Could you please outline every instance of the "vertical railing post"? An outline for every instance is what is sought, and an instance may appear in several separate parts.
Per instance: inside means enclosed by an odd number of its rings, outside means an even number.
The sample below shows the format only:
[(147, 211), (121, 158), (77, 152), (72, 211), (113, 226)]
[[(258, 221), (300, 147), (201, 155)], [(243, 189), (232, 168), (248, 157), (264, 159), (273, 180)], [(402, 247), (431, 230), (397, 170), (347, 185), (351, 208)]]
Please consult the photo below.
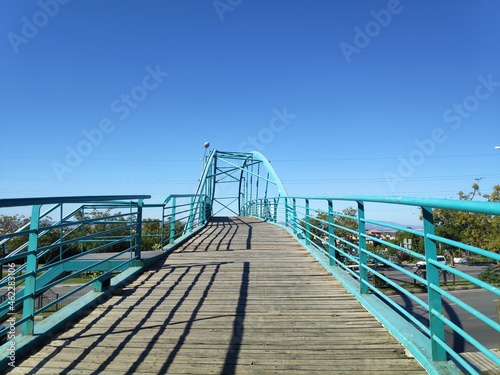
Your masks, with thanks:
[(161, 221), (162, 219), (161, 230), (161, 248), (162, 250), (165, 244), (165, 235), (166, 231), (165, 226), (165, 219), (166, 217), (165, 212), (165, 208), (166, 204), (164, 201), (162, 209), (162, 214)]
[(28, 244), (28, 249), (26, 261), (26, 277), (25, 281), (24, 294), (27, 298), (23, 302), (23, 318), (29, 318), (22, 325), (22, 335), (34, 335), (34, 323), (35, 301), (36, 281), (37, 259), (38, 239), (39, 221), (41, 205), (34, 205), (32, 209), (30, 229)]
[(194, 214), (193, 209), (194, 211), (194, 197), (191, 197), (190, 201), (189, 212), (189, 216), (187, 229), (186, 233), (190, 233), (192, 231), (195, 217)]
[(202, 204), (200, 201), (199, 197), (196, 196), (195, 198), (196, 202), (196, 208), (194, 213), (198, 218), (198, 225), (202, 225), (203, 223), (202, 214), (201, 212)]
[(292, 216), (293, 223), (292, 224), (294, 234), (297, 234), (297, 215), (296, 202), (296, 198), (292, 198), (292, 205), (293, 209)]
[(162, 249), (164, 245), (164, 221), (165, 217), (164, 214), (165, 206), (163, 203), (162, 209), (162, 213), (160, 227), (160, 249)]
[(335, 238), (334, 235), (334, 227), (333, 202), (332, 200), (328, 200), (328, 240), (329, 260), (329, 264), (332, 266), (337, 264), (336, 261)]
[(170, 219), (170, 228), (169, 243), (172, 244), (174, 243), (175, 239), (175, 225), (176, 205), (176, 197), (173, 197), (172, 200), (172, 205)]
[(141, 255), (142, 233), (142, 216), (143, 204), (144, 204), (142, 199), (140, 199), (137, 204), (137, 209), (136, 238), (135, 245), (136, 243), (135, 252), (135, 257), (139, 260), (141, 259)]
[(310, 230), (310, 210), (309, 199), (305, 199), (305, 244), (308, 245), (310, 244), (311, 235)]
[[(81, 207), (81, 217), (82, 215), (81, 222), (82, 220), (81, 227), (81, 237), (83, 238), (85, 235), (84, 229), (85, 225), (84, 221), (85, 219), (85, 207), (83, 204)], [(85, 245), (83, 241), (81, 241), (81, 252), (82, 254), (85, 250)]]
[[(6, 252), (5, 243), (4, 243), (0, 246), (2, 246), (2, 255), (1, 253), (2, 258), (5, 258), (6, 254)], [(4, 277), (3, 272), (3, 264), (0, 264), (0, 279), (1, 281)]]
[(436, 361), (447, 361), (447, 355), (445, 349), (435, 341), (436, 338), (445, 341), (444, 322), (438, 317), (442, 315), (442, 303), (441, 294), (434, 289), (431, 285), (440, 286), (439, 273), (439, 268), (429, 262), (429, 259), (437, 260), (437, 250), (435, 241), (428, 236), (434, 234), (434, 223), (432, 209), (431, 207), (422, 207), (424, 236), (424, 244), (428, 287), (427, 291), (428, 295), (430, 330), (430, 334), (432, 355), (432, 359)]
[(285, 227), (287, 227), (289, 226), (288, 209), (288, 200), (285, 196), (284, 201), (284, 205), (285, 223)]
[(206, 200), (204, 196), (201, 202), (200, 209), (200, 222), (203, 226), (206, 222), (206, 208), (207, 210)]
[(273, 209), (273, 222), (276, 223), (277, 223), (279, 199), (277, 198), (276, 197), (273, 201), (274, 206)]
[(365, 219), (365, 209), (364, 204), (361, 200), (357, 202), (358, 208), (358, 247), (359, 263), (360, 285), (360, 294), (369, 294), (368, 277), (367, 263), (366, 245), (366, 227), (364, 219)]
[(134, 206), (133, 202), (130, 202), (129, 213), (128, 223), (130, 227), (129, 241), (129, 245), (131, 256), (132, 258), (132, 249), (134, 249), (134, 255), (135, 257), (135, 253), (136, 245), (135, 247), (136, 241), (136, 235), (134, 235), (134, 229), (131, 225), (135, 224), (135, 232), (137, 232), (137, 221), (134, 222)]
[(269, 210), (269, 216), (271, 221), (274, 222), (274, 207), (275, 201), (274, 199), (270, 199), (268, 200)]
[[(60, 243), (59, 248), (59, 261), (62, 261), (63, 257), (63, 246), (62, 244), (64, 232), (64, 228), (62, 225), (59, 229), (59, 239)], [(63, 204), (61, 203), (59, 204), (60, 208), (60, 214), (59, 212), (60, 218), (61, 224), (62, 224), (64, 212), (63, 211)]]
[[(253, 174), (250, 174), (249, 189), (249, 194), (250, 200), (254, 200), (253, 193)], [(253, 171), (253, 164), (250, 168), (252, 169), (252, 173)], [(257, 202), (257, 200), (255, 197), (255, 201)], [(256, 213), (253, 215), (256, 216)]]

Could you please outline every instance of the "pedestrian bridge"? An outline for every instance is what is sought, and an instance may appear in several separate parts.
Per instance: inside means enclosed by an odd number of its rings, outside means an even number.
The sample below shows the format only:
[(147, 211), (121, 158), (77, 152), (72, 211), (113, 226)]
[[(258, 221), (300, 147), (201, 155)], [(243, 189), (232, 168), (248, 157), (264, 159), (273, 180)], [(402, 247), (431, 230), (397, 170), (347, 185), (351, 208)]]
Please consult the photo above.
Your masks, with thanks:
[[(499, 203), (392, 197), (349, 196), (335, 197), (290, 196), (269, 162), (258, 152), (247, 153), (214, 151), (207, 156), (196, 194), (171, 195), (161, 203), (148, 203), (149, 196), (119, 196), (0, 199), (0, 209), (30, 208), (30, 220), (15, 231), (0, 234), (0, 245), (3, 249), (0, 314), (6, 341), (0, 349), (0, 365), (5, 372), (28, 374), (78, 373), (82, 374), (181, 373), (205, 374), (280, 373), (423, 373), (440, 374), (500, 372), (498, 349), (468, 328), (472, 319), (485, 326), (500, 345), (498, 317), (490, 315), (452, 291), (458, 285), (474, 288), (496, 304), (500, 292), (496, 286), (436, 259), (440, 249), (449, 248), (495, 263), (500, 261), (500, 254), (436, 234), (434, 216), (438, 210), (461, 211), (471, 215), (499, 216)], [(403, 207), (411, 207), (422, 214), (422, 231), (403, 227), (376, 219), (380, 207)], [(421, 244), (421, 250), (402, 246), (388, 236), (381, 236), (366, 229), (372, 226), (403, 232)], [(51, 301), (44, 301), (43, 294), (77, 278), (81, 281)], [(406, 259), (427, 261), (425, 272), (418, 272), (401, 262)], [(460, 310), (465, 319), (449, 313), (451, 305)], [(394, 294), (402, 295), (405, 305), (395, 302)], [(92, 288), (70, 303), (63, 302)]]

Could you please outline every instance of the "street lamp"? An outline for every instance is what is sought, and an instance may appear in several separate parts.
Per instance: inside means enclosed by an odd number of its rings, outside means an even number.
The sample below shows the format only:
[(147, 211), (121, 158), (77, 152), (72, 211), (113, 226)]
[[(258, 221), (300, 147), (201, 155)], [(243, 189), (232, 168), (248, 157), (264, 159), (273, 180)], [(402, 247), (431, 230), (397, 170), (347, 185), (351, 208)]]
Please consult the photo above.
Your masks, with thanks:
[(495, 149), (500, 149), (500, 146), (495, 146)]
[(209, 142), (205, 142), (204, 145), (205, 150), (204, 153), (202, 160), (201, 158), (202, 162), (202, 168), (201, 173), (203, 176), (203, 171), (205, 166), (206, 160), (206, 156), (207, 150), (210, 145), (210, 143)]

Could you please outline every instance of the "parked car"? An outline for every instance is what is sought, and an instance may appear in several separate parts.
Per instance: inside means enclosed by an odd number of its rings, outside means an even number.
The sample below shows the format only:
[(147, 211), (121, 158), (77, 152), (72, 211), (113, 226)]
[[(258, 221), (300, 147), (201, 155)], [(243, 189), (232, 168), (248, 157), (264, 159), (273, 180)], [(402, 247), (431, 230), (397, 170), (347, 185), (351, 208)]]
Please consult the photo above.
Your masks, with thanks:
[[(423, 260), (418, 262), (417, 261), (416, 266), (419, 268), (426, 268), (426, 261)], [(437, 260), (439, 263), (446, 264), (446, 257), (444, 256), (438, 255), (437, 258)]]

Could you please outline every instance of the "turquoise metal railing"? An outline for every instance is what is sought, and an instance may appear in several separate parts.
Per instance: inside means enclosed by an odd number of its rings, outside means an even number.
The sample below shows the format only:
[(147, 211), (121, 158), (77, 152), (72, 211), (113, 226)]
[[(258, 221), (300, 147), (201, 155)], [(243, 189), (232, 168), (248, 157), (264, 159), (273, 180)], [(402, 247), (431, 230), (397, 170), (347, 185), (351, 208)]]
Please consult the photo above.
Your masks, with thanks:
[[(14, 327), (19, 327), (24, 338), (35, 337), (34, 318), (70, 296), (93, 284), (95, 291), (80, 298), (72, 309), (82, 309), (109, 285), (125, 280), (143, 269), (143, 241), (153, 240), (158, 253), (168, 252), (205, 227), (211, 217), (224, 210), (243, 215), (252, 215), (284, 227), (301, 243), (392, 332), (426, 369), (440, 369), (440, 364), (448, 364), (450, 359), (467, 373), (478, 373), (462, 352), (450, 344), (449, 335), (461, 337), (470, 346), (500, 366), (500, 359), (471, 333), (443, 314), (445, 304), (455, 304), (470, 316), (486, 325), (497, 335), (500, 331), (498, 321), (487, 316), (478, 309), (464, 302), (446, 288), (447, 277), (465, 281), (497, 299), (500, 293), (498, 288), (448, 265), (440, 263), (437, 258), (441, 245), (455, 248), (496, 262), (500, 262), (500, 254), (437, 235), (434, 220), (434, 209), (456, 210), (495, 216), (500, 215), (500, 203), (456, 201), (432, 199), (357, 196), (329, 197), (288, 196), (283, 184), (267, 159), (258, 152), (228, 152), (213, 150), (206, 159), (196, 193), (171, 195), (161, 204), (143, 203), (149, 196), (66, 197), (62, 198), (0, 199), (0, 209), (8, 207), (30, 207), (32, 220), (13, 233), (0, 233), (0, 247), (8, 252), (0, 261), (7, 274), (0, 282), (6, 300), (0, 303), (0, 321), (15, 313), (17, 317)], [(403, 206), (417, 210), (422, 217), (422, 231), (374, 219), (376, 210), (381, 207)], [(100, 275), (47, 305), (36, 308), (35, 297), (68, 279), (89, 271), (99, 271)], [(366, 230), (371, 224), (406, 234), (421, 241), (423, 253), (390, 239), (378, 236)], [(417, 318), (407, 309), (394, 302), (385, 292), (385, 284), (428, 313), (425, 320)], [(385, 253), (377, 250), (381, 245), (394, 254), (402, 254), (415, 260), (426, 260), (426, 270), (414, 270), (396, 261)], [(393, 276), (386, 275), (386, 269), (397, 273), (427, 290), (427, 299), (412, 293)], [(72, 319), (61, 314), (35, 327), (42, 334), (54, 328), (57, 318)], [(156, 212), (151, 219), (144, 216), (149, 209)], [(10, 331), (11, 326), (0, 331), (0, 336)], [(5, 355), (0, 360), (0, 367), (5, 365)], [(350, 204), (355, 207), (341, 211)], [(451, 369), (445, 366), (443, 373)]]
[[(35, 316), (42, 314), (65, 299), (94, 283), (99, 282), (126, 268), (135, 260), (140, 260), (142, 202), (151, 196), (114, 196), (12, 199), (0, 199), (0, 208), (19, 208), (31, 206), (31, 216), (29, 222), (13, 233), (0, 234), (0, 245), (7, 253), (0, 261), (2, 271), (6, 265), (7, 275), (0, 280), (3, 301), (0, 305), (0, 321), (17, 313), (21, 314), (14, 324), (1, 331), (0, 335), (4, 335), (14, 326), (21, 326), (22, 335), (33, 336)], [(93, 280), (86, 283), (46, 305), (37, 309), (35, 305), (35, 298), (52, 287), (81, 274), (99, 268), (102, 273), (97, 280)], [(95, 254), (113, 248), (113, 252), (104, 257), (95, 257)], [(110, 260), (116, 260), (110, 269), (107, 265)], [(59, 216), (58, 220), (52, 220), (49, 214)], [(127, 210), (123, 214), (116, 210)], [(49, 208), (41, 212), (48, 204)], [(119, 259), (124, 253), (128, 255)]]
[[(7, 273), (0, 281), (3, 301), (0, 305), (0, 322), (17, 314), (15, 322), (1, 331), (0, 335), (4, 335), (20, 325), (23, 336), (33, 336), (35, 317), (47, 311), (67, 298), (93, 284), (95, 290), (100, 289), (113, 276), (141, 259), (141, 228), (143, 200), (151, 197), (146, 195), (136, 196), (66, 197), (56, 198), (0, 199), (0, 208), (28, 208), (31, 212), (30, 221), (13, 233), (0, 234), (0, 244), (6, 253), (0, 260), (0, 265)], [(69, 279), (97, 269), (101, 273), (98, 278), (87, 282), (42, 307), (36, 308), (35, 299), (49, 289)], [(102, 255), (102, 251), (114, 251)], [(43, 213), (42, 208), (49, 206)], [(50, 215), (59, 217), (54, 220)]]
[[(5, 255), (0, 260), (0, 269), (7, 274), (0, 276), (0, 322), (10, 321), (0, 332), (0, 337), (9, 335), (9, 342), (16, 342), (15, 352), (26, 352), (28, 346), (39, 337), (50, 333), (61, 320), (69, 320), (86, 306), (100, 301), (101, 295), (110, 286), (123, 282), (142, 270), (145, 262), (156, 258), (155, 252), (150, 260), (144, 258), (141, 246), (146, 239), (153, 239), (158, 255), (171, 251), (182, 242), (199, 231), (207, 224), (211, 214), (210, 199), (206, 195), (188, 194), (170, 195), (162, 204), (145, 204), (144, 199), (150, 199), (149, 195), (123, 196), (76, 197), (20, 199), (0, 199), (0, 215), (2, 209), (31, 210), (28, 222), (12, 233), (0, 234), (0, 247)], [(36, 304), (34, 300), (50, 289), (70, 279), (87, 274), (93, 272), (93, 278), (86, 282), (78, 280), (73, 282), (79, 285), (42, 306)], [(72, 304), (57, 313), (61, 316), (37, 331), (34, 322), (38, 315), (52, 313), (55, 307), (65, 305), (64, 301), (75, 297), (81, 296)], [(9, 347), (0, 356), (0, 367), (5, 366), (9, 351)], [(153, 211), (152, 218), (143, 218), (147, 211)], [(93, 292), (80, 295), (92, 285)], [(21, 335), (12, 340), (12, 334), (19, 331)], [(17, 346), (23, 337), (31, 339)]]
[[(391, 322), (385, 322), (384, 311), (370, 310), (401, 341), (424, 366), (429, 361), (437, 362), (451, 360), (468, 373), (478, 373), (475, 367), (464, 357), (462, 352), (457, 352), (450, 343), (450, 337), (459, 337), (467, 343), (468, 349), (480, 352), (500, 367), (500, 358), (473, 336), (474, 332), (466, 331), (458, 324), (445, 316), (443, 304), (455, 304), (473, 320), (477, 320), (491, 328), (492, 334), (500, 335), (500, 326), (496, 319), (492, 319), (451, 293), (444, 284), (450, 279), (464, 280), (490, 294), (493, 300), (500, 296), (499, 287), (489, 284), (454, 267), (437, 262), (438, 248), (443, 244), (454, 247), (469, 254), (480, 256), (493, 263), (500, 262), (500, 254), (436, 235), (433, 214), (435, 208), (496, 216), (500, 215), (500, 203), (410, 198), (356, 196), (328, 197), (286, 196), (250, 201), (243, 208), (241, 214), (259, 217), (285, 227), (302, 243), (313, 252), (322, 263), (341, 279), (350, 291), (362, 302), (372, 296), (376, 296), (401, 315), (422, 334), (423, 339), (409, 336), (407, 330), (399, 326), (391, 326)], [(412, 207), (421, 214), (423, 229), (417, 230), (373, 219), (374, 214), (382, 207), (390, 209), (397, 206)], [(422, 240), (424, 249), (423, 254), (388, 239), (375, 236), (366, 230), (367, 224), (388, 230), (401, 232)], [(399, 305), (385, 293), (381, 285), (388, 286), (420, 308), (427, 312), (427, 323), (413, 316), (409, 310)], [(421, 285), (427, 292), (427, 298), (421, 298), (397, 282), (398, 276), (387, 277), (381, 269), (388, 269), (411, 280), (414, 285)], [(406, 255), (416, 260), (426, 260), (426, 269), (410, 268), (387, 256), (387, 252)], [(354, 207), (341, 211), (334, 208), (350, 204)], [(374, 243), (388, 250), (383, 252), (375, 250)]]
[(237, 215), (246, 202), (259, 198), (265, 198), (270, 195), (286, 195), (286, 190), (271, 164), (262, 154), (256, 151), (250, 152), (235, 152), (212, 150), (205, 159), (202, 174), (196, 191), (196, 195), (204, 195), (208, 197), (207, 204), (212, 215), (216, 216), (221, 212)]
[(211, 216), (211, 200), (207, 195), (201, 194), (173, 194), (166, 198), (162, 207), (162, 248), (166, 250), (183, 239), (191, 236), (192, 234), (206, 225)]

